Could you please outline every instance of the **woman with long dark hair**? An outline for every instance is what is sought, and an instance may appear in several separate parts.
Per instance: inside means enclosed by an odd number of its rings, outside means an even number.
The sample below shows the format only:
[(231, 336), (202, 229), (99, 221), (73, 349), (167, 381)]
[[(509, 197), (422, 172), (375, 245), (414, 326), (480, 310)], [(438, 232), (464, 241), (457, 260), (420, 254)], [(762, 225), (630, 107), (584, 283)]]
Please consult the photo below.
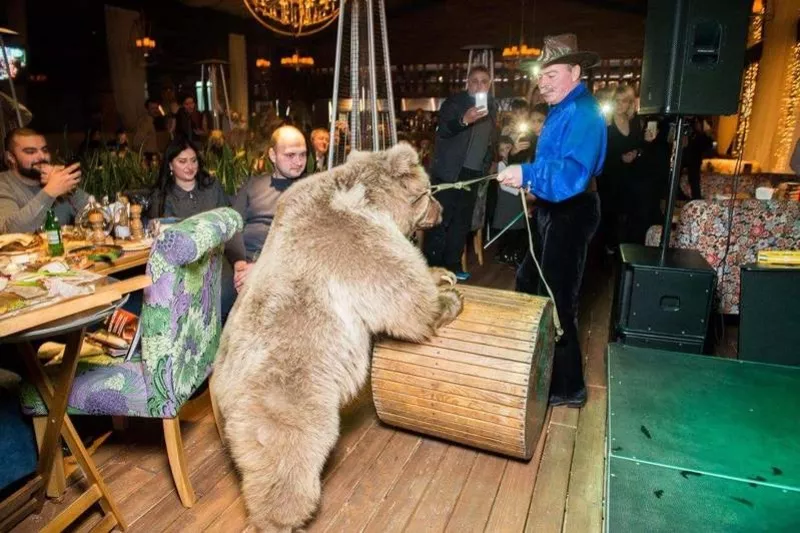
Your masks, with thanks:
[(231, 204), (220, 183), (206, 171), (197, 145), (185, 138), (178, 138), (170, 142), (165, 151), (160, 170), (158, 187), (153, 196), (149, 211), (150, 218), (172, 217), (185, 218), (201, 212), (220, 207), (229, 207)]
[[(231, 207), (231, 202), (219, 182), (205, 170), (199, 150), (193, 142), (182, 137), (171, 141), (165, 151), (160, 171), (158, 188), (153, 192), (149, 212), (150, 218), (173, 217), (183, 219), (205, 211), (221, 207)], [(225, 250), (227, 261), (223, 262), (222, 281), (222, 316), (224, 320), (233, 305), (236, 295), (233, 282), (233, 266), (240, 261), (244, 262), (244, 247), (241, 234), (237, 233), (227, 244)]]

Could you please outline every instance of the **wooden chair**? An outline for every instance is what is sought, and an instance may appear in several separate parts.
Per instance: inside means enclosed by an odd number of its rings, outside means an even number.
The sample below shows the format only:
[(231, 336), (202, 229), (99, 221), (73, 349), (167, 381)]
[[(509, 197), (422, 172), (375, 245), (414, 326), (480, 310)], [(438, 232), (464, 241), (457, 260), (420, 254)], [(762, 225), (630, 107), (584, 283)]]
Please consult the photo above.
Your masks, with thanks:
[[(191, 507), (196, 499), (189, 478), (180, 429), (180, 411), (210, 375), (221, 335), (221, 276), (224, 243), (244, 227), (241, 217), (232, 209), (222, 208), (199, 214), (166, 229), (156, 240), (146, 268), (153, 284), (144, 290), (144, 303), (141, 318), (142, 335), (140, 351), (128, 361), (104, 356), (84, 359), (79, 364), (69, 401), (68, 414), (101, 416), (161, 418), (169, 463), (179, 496), (184, 507)], [(34, 416), (34, 426), (40, 434), (47, 411), (34, 386), (27, 384), (21, 390), (23, 411)], [(64, 480), (53, 478), (50, 483), (49, 495), (64, 489)], [(63, 475), (63, 468), (57, 469), (55, 476)]]
[[(477, 184), (476, 199), (471, 222), (471, 230), (473, 237), (473, 248), (478, 260), (479, 265), (483, 265), (484, 260), (483, 251), (483, 228), (486, 222), (487, 200), (488, 190), (491, 183), (488, 182)], [(462, 268), (463, 272), (468, 272), (468, 262), (467, 253), (469, 246), (465, 243), (461, 258)]]
[[(473, 249), (478, 260), (478, 263), (481, 267), (484, 263), (483, 244), (483, 228), (478, 228), (473, 234)], [(468, 259), (467, 252), (469, 245), (465, 244), (461, 259), (462, 269), (464, 272), (468, 272)]]

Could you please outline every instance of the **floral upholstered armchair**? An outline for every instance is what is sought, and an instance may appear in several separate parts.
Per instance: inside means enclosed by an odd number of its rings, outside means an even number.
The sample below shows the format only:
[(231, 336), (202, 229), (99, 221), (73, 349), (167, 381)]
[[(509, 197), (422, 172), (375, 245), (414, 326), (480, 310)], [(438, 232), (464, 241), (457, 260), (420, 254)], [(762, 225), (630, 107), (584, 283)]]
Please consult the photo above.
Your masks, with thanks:
[[(166, 229), (155, 242), (147, 266), (153, 284), (144, 290), (144, 301), (141, 318), (141, 350), (128, 360), (105, 357), (84, 359), (79, 362), (73, 388), (70, 394), (68, 412), (72, 415), (102, 415), (162, 418), (170, 465), (181, 501), (187, 508), (193, 504), (195, 497), (186, 469), (179, 423), (179, 410), (206, 380), (211, 372), (221, 333), (221, 275), (224, 243), (244, 227), (240, 215), (230, 208), (220, 208), (196, 215)], [(46, 416), (46, 407), (33, 386), (27, 384), (21, 393), (24, 412), (35, 416)]]
[[(710, 201), (700, 200), (688, 202), (681, 211), (679, 223), (671, 235), (671, 246), (699, 251), (717, 272), (717, 311), (724, 314), (739, 314), (740, 272), (741, 265), (756, 262), (759, 250), (800, 250), (800, 202), (772, 200), (764, 201), (751, 199), (735, 202), (731, 227), (730, 249), (726, 250), (729, 221), (730, 201)], [(648, 231), (646, 241), (647, 246), (659, 246), (662, 234), (660, 226), (653, 226)]]

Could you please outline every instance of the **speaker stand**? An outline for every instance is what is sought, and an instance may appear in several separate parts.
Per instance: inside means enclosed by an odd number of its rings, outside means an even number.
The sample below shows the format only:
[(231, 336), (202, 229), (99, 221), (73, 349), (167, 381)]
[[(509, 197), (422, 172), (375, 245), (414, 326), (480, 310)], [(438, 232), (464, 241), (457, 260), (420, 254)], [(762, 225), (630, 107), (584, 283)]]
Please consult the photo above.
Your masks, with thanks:
[(667, 252), (669, 248), (674, 210), (677, 192), (679, 191), (683, 145), (683, 139), (685, 138), (684, 123), (684, 115), (677, 115), (676, 129), (676, 133), (670, 178), (669, 194), (667, 200), (665, 219), (662, 232), (662, 238), (660, 258), (659, 263), (661, 267), (665, 265)]

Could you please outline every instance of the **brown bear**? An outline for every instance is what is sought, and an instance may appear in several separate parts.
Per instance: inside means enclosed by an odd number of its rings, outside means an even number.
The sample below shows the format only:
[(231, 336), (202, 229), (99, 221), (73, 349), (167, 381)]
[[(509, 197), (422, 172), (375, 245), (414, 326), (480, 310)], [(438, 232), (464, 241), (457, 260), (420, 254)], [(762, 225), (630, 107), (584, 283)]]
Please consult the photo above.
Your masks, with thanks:
[(453, 274), (442, 269), (429, 269), (420, 251), (408, 240), (413, 231), (441, 223), (441, 205), (431, 196), (429, 179), (412, 147), (402, 144), (378, 153), (353, 152), (344, 165), (298, 182), (282, 196), (267, 240), (224, 329), (215, 365), (212, 393), (222, 432), (242, 480), (242, 489), (251, 525), (265, 532), (289, 532), (310, 520), (320, 500), (322, 468), (339, 435), (339, 409), (359, 392), (368, 374), (373, 336), (380, 334), (420, 342), (457, 317), (463, 305)]

